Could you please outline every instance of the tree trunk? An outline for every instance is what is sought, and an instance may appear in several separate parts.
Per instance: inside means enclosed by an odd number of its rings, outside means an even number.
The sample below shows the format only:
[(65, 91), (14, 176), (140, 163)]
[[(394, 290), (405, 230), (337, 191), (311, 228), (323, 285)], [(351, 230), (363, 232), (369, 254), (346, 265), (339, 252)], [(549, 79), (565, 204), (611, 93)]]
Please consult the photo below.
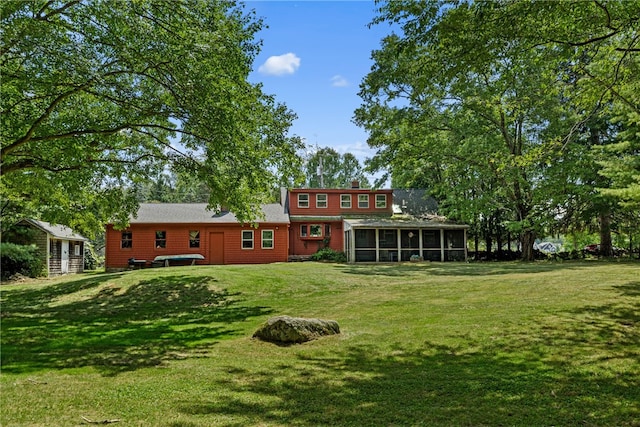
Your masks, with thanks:
[(600, 256), (609, 257), (613, 256), (613, 250), (611, 234), (611, 213), (607, 210), (606, 212), (602, 212), (599, 217), (600, 229), (600, 247), (599, 254)]
[(522, 249), (522, 261), (535, 261), (533, 246), (535, 241), (535, 232), (531, 230), (526, 230), (522, 232), (520, 237), (520, 241)]
[(491, 260), (493, 258), (492, 255), (492, 242), (493, 244), (492, 238), (490, 234), (486, 234), (485, 237), (485, 243), (487, 256), (487, 260)]
[(475, 248), (474, 248), (476, 260), (479, 260), (480, 258), (478, 253), (479, 247), (479, 235), (477, 232), (474, 237), (474, 244)]

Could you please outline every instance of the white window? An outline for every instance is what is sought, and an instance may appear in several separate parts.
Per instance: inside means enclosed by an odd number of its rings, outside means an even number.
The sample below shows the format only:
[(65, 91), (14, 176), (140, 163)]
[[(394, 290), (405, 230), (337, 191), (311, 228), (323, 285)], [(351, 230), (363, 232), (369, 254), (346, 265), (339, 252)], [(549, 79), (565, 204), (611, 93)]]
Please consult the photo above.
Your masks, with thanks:
[(253, 246), (254, 234), (253, 230), (243, 230), (242, 233), (242, 249), (253, 249)]
[(301, 208), (308, 208), (309, 206), (309, 194), (303, 193), (299, 194), (298, 195), (298, 207)]
[(360, 194), (359, 196), (358, 194), (358, 208), (363, 209), (368, 209), (369, 207), (369, 195), (364, 194)]
[(327, 194), (317, 194), (316, 197), (316, 207), (319, 208), (327, 208), (328, 204), (327, 199)]
[(74, 247), (74, 256), (80, 256), (81, 246), (80, 244), (75, 244)]
[(262, 237), (261, 241), (262, 249), (273, 249), (274, 247), (274, 234), (273, 230), (262, 230)]
[(307, 237), (308, 235), (308, 228), (306, 224), (304, 224), (300, 226), (300, 236), (303, 237)]
[(387, 206), (386, 198), (386, 194), (376, 194), (375, 199), (375, 205), (377, 209), (385, 209)]
[(341, 197), (341, 208), (346, 209), (351, 209), (351, 195), (347, 194), (342, 194)]

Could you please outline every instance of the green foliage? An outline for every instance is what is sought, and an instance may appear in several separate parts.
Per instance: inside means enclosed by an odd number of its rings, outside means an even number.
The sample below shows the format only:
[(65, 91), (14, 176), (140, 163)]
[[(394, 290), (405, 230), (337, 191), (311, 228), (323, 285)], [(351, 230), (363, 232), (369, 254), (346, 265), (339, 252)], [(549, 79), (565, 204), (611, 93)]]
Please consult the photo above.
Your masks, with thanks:
[[(309, 188), (351, 188), (352, 181), (357, 180), (361, 188), (370, 188), (370, 184), (362, 167), (356, 157), (350, 153), (346, 153), (342, 155), (332, 148), (326, 147), (313, 152), (306, 160), (304, 173), (306, 181), (305, 186)], [(322, 163), (322, 183), (320, 180), (319, 171)]]
[(261, 43), (254, 39), (263, 22), (234, 2), (197, 0), (69, 1), (1, 2), (0, 93), (1, 198), (3, 223), (29, 216), (67, 225), (92, 238), (108, 220), (123, 226), (137, 206), (135, 191), (129, 190), (171, 164), (173, 168), (186, 171), (209, 188), (208, 202), (213, 206), (226, 204), (242, 219), (253, 217), (257, 206), (282, 176), (294, 176), (301, 165), (296, 153), (301, 145), (299, 139), (286, 136), (295, 114), (247, 79)]
[(100, 263), (99, 257), (96, 252), (94, 247), (92, 244), (86, 243), (84, 246), (84, 269), (89, 271), (96, 270), (99, 265), (104, 263), (104, 259)]
[(342, 263), (347, 261), (346, 255), (340, 251), (336, 251), (328, 247), (320, 249), (315, 253), (311, 255), (311, 260), (316, 261), (328, 261)]
[(0, 268), (2, 280), (6, 280), (15, 274), (20, 274), (29, 277), (37, 277), (46, 275), (46, 265), (43, 255), (35, 245), (21, 245), (10, 243), (0, 243), (0, 254), (1, 264)]
[[(591, 132), (611, 130), (607, 143), (617, 139), (613, 126), (596, 126), (596, 118), (607, 123), (619, 110), (627, 113), (620, 126), (629, 127), (637, 110), (638, 50), (639, 3), (619, 1), (595, 2), (531, 2), (527, 1), (495, 2), (383, 2), (376, 23), (391, 22), (400, 30), (382, 40), (381, 48), (373, 53), (374, 66), (361, 85), (362, 106), (355, 112), (355, 121), (370, 133), (369, 144), (378, 151), (368, 166), (390, 172), (396, 187), (428, 187), (447, 216), (473, 224), (471, 228), (489, 234), (506, 228), (519, 232), (524, 259), (533, 259), (532, 245), (535, 236), (551, 229), (562, 214), (573, 215), (598, 198), (597, 163), (592, 154)], [(627, 167), (612, 194), (619, 196), (634, 193), (633, 167)], [(626, 145), (624, 155), (609, 158), (618, 166), (636, 161), (635, 151)], [(602, 199), (599, 212), (590, 211), (592, 218), (609, 214), (610, 204)], [(602, 174), (612, 176), (619, 172), (605, 168)], [(566, 221), (576, 221), (577, 214)]]

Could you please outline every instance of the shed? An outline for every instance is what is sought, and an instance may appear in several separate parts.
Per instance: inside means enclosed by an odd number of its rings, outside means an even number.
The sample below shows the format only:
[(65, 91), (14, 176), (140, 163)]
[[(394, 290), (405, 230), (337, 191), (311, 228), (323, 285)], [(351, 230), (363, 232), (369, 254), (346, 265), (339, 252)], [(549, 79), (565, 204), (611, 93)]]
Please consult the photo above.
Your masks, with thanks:
[(43, 221), (31, 219), (26, 219), (19, 222), (15, 227), (31, 230), (27, 233), (22, 233), (20, 239), (13, 239), (14, 243), (25, 244), (34, 244), (39, 248), (42, 255), (46, 261), (48, 276), (53, 276), (71, 273), (81, 273), (84, 269), (84, 246), (88, 239), (76, 233), (70, 228), (63, 225), (56, 225)]

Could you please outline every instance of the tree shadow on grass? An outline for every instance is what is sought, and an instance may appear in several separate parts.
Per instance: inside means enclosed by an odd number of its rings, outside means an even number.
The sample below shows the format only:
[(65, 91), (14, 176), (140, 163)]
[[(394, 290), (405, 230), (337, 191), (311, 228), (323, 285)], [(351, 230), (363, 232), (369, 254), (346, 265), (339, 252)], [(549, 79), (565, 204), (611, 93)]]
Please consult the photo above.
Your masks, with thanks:
[(502, 335), (480, 342), (467, 336), (458, 338), (459, 345), (446, 345), (425, 340), (420, 343), (395, 343), (391, 350), (372, 344), (354, 344), (329, 355), (311, 351), (298, 351), (296, 360), (267, 369), (226, 367), (227, 375), (211, 386), (226, 393), (203, 397), (199, 401), (179, 402), (179, 411), (201, 420), (208, 415), (238, 420), (224, 425), (371, 426), (502, 426), (582, 425), (593, 426), (638, 426), (640, 417), (640, 332), (638, 328), (638, 302), (627, 297), (636, 295), (639, 282), (618, 286), (621, 300), (559, 313), (543, 313), (528, 330), (506, 329)]
[[(241, 331), (235, 324), (252, 317), (265, 315), (271, 312), (269, 308), (246, 305), (239, 294), (216, 288), (214, 278), (176, 275), (149, 279), (123, 288), (107, 283), (114, 275), (105, 275), (34, 289), (3, 291), (2, 316), (2, 368), (4, 372), (19, 373), (56, 368), (94, 367), (107, 376), (146, 367), (159, 365), (168, 360), (186, 357), (184, 353), (236, 335)], [(84, 295), (73, 295), (81, 291), (89, 291), (94, 290)]]
[[(482, 276), (512, 274), (533, 274), (572, 269), (583, 269), (595, 267), (601, 265), (599, 261), (553, 262), (533, 262), (506, 261), (502, 262), (478, 262), (472, 263), (452, 262), (448, 263), (430, 262), (411, 264), (404, 263), (384, 264), (345, 264), (340, 266), (341, 271), (348, 274), (386, 276), (403, 276), (409, 273), (423, 273), (438, 276)], [(622, 261), (619, 263), (632, 263)]]

